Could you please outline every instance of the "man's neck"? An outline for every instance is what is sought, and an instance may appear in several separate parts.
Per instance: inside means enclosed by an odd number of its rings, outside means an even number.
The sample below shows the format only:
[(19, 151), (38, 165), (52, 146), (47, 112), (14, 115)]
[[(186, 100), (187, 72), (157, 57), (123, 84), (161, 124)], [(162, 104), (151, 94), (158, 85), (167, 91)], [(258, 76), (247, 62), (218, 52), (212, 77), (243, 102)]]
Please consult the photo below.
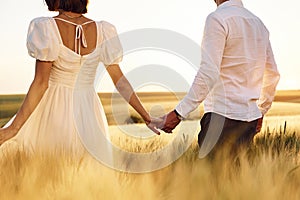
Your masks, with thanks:
[(227, 1), (230, 1), (228, 0), (216, 0), (216, 2), (217, 6), (218, 6)]

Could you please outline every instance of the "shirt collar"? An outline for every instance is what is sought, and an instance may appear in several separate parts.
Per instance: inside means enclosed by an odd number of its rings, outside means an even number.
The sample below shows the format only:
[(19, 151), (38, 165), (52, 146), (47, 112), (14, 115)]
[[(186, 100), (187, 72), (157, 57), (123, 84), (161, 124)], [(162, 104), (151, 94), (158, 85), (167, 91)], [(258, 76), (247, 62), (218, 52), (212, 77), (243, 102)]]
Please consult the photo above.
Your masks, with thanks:
[(243, 7), (243, 4), (241, 0), (230, 0), (228, 1), (227, 1), (219, 5), (217, 9), (222, 8), (224, 8), (232, 6), (236, 6)]

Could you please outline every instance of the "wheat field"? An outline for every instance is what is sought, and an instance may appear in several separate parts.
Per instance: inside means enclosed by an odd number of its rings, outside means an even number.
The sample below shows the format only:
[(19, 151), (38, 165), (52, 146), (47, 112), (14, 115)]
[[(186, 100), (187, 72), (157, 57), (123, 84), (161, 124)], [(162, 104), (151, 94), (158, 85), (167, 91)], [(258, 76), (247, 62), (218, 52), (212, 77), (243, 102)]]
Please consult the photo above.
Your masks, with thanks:
[[(171, 143), (172, 147), (168, 155), (174, 162), (161, 169), (146, 173), (135, 173), (123, 172), (109, 168), (98, 161), (87, 153), (82, 156), (75, 156), (64, 151), (44, 153), (38, 152), (31, 157), (20, 148), (0, 148), (0, 200), (34, 200), (38, 199), (77, 200), (85, 199), (90, 200), (179, 200), (224, 200), (251, 200), (255, 199), (272, 200), (296, 200), (300, 199), (300, 129), (299, 125), (300, 113), (300, 107), (299, 90), (295, 93), (279, 92), (269, 113), (265, 116), (262, 131), (256, 136), (254, 145), (246, 152), (240, 152), (238, 167), (227, 159), (220, 160), (216, 163), (211, 163), (206, 159), (198, 159), (198, 149), (196, 137), (200, 129), (199, 120), (203, 111), (202, 107), (192, 114), (191, 121), (184, 121), (177, 127), (172, 135), (162, 133), (160, 136), (152, 136), (147, 140), (141, 139), (143, 134), (150, 132), (143, 124), (125, 124), (115, 124), (112, 109), (111, 98), (105, 96), (101, 98), (110, 125), (109, 129), (112, 142), (117, 146), (128, 151), (141, 153), (154, 151), (162, 148)], [(168, 96), (153, 97), (145, 94), (141, 99), (145, 106), (156, 115), (160, 115), (171, 110), (178, 101), (178, 97)], [(0, 126), (4, 124), (15, 111), (22, 101), (22, 96), (14, 96), (11, 103), (11, 96), (6, 96), (0, 105)], [(175, 152), (179, 150), (185, 142), (187, 137), (192, 138), (192, 143), (182, 156), (173, 158)], [(137, 115), (129, 108), (125, 108), (130, 111), (123, 116), (125, 121), (131, 112), (131, 120)], [(125, 157), (122, 161), (125, 165), (131, 165), (132, 160)], [(184, 136), (176, 142), (173, 141), (180, 132)], [(160, 159), (170, 159), (168, 156)], [(155, 104), (159, 105), (153, 108)]]
[[(217, 165), (213, 165), (205, 159), (199, 159), (197, 155), (198, 147), (195, 139), (184, 155), (170, 165), (162, 169), (147, 173), (132, 173), (122, 172), (108, 168), (87, 154), (81, 157), (75, 157), (62, 151), (53, 153), (43, 154), (38, 153), (33, 156), (28, 156), (23, 150), (9, 150), (1, 152), (0, 169), (0, 199), (10, 200), (21, 199), (67, 199), (78, 200), (82, 199), (125, 200), (153, 200), (218, 199), (262, 199), (267, 200), (286, 199), (293, 200), (300, 199), (299, 185), (300, 181), (300, 165), (299, 161), (300, 139), (296, 132), (289, 132), (285, 126), (281, 129), (269, 134), (266, 129), (256, 137), (255, 144), (250, 152), (253, 158), (249, 160), (249, 153), (241, 152), (240, 157), (240, 165), (238, 169), (224, 159)], [(112, 140), (116, 145), (133, 152), (152, 151), (165, 145), (174, 135), (163, 134), (143, 143), (137, 140), (128, 140), (129, 136), (125, 134), (116, 126), (111, 126)], [(146, 131), (143, 125), (127, 125), (127, 129), (131, 126), (132, 131)], [(178, 148), (178, 144), (173, 144), (174, 151)], [(131, 162), (124, 157), (124, 163)], [(174, 134), (178, 134), (179, 127)], [(189, 132), (190, 130), (182, 130)]]

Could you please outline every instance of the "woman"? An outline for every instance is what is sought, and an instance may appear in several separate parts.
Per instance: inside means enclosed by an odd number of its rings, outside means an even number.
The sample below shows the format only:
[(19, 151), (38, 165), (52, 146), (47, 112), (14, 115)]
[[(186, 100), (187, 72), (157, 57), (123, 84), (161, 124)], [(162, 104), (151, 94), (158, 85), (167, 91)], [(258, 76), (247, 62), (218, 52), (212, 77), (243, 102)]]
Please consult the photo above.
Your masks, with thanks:
[(124, 76), (118, 64), (122, 59), (122, 48), (115, 27), (109, 23), (104, 21), (97, 22), (83, 16), (87, 11), (88, 0), (46, 0), (49, 11), (56, 11), (60, 13), (55, 17), (42, 17), (32, 20), (29, 26), (27, 40), (28, 54), (36, 59), (35, 76), (23, 103), (15, 118), (10, 121), (8, 126), (0, 130), (0, 145), (12, 138), (23, 145), (25, 149), (36, 151), (37, 149), (54, 150), (61, 147), (66, 150), (74, 150), (82, 148), (82, 144), (92, 151), (99, 151), (98, 146), (106, 143), (103, 141), (99, 142), (99, 138), (108, 133), (108, 126), (104, 111), (93, 85), (97, 66), (102, 61), (113, 82), (120, 93), (127, 101), (141, 116), (149, 128), (157, 134), (160, 134), (151, 122), (151, 118), (144, 108), (127, 80)]

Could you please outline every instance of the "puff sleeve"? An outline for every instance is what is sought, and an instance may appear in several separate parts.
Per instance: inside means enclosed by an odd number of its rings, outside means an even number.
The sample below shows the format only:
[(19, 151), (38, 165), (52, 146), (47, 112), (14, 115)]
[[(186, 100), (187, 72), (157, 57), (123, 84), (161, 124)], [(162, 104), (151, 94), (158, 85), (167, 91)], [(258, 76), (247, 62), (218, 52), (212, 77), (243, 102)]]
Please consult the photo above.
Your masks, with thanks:
[(27, 43), (26, 43), (29, 55), (34, 58), (38, 60), (45, 61), (53, 61), (57, 59), (58, 58), (59, 48), (59, 42), (57, 37), (55, 37), (53, 26), (53, 23), (52, 23), (50, 18), (44, 17), (40, 17), (42, 18), (37, 18), (31, 21), (28, 30), (27, 39)]
[(123, 55), (123, 49), (120, 41), (115, 27), (111, 24), (107, 22), (103, 21), (102, 24), (103, 41), (102, 46), (102, 51), (103, 49), (102, 56), (102, 61), (105, 66), (111, 65), (113, 64), (117, 64), (122, 61)]

